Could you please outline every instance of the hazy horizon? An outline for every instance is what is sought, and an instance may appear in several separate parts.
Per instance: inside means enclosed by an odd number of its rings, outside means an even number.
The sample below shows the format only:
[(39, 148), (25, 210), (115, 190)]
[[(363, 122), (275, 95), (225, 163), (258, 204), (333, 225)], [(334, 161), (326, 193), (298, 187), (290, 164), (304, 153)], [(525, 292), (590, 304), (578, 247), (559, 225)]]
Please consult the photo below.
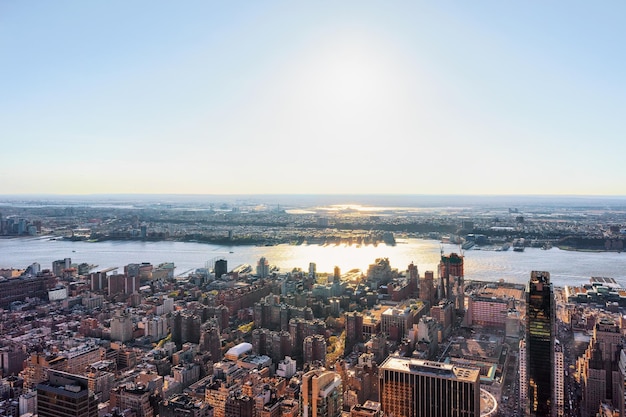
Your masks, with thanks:
[(473, 207), (559, 207), (602, 208), (619, 209), (626, 208), (626, 196), (581, 196), (519, 195), (428, 195), (406, 194), (140, 194), (45, 195), (0, 195), (0, 206), (7, 206), (23, 204), (27, 206), (42, 204), (71, 204), (78, 205), (87, 203), (94, 204), (122, 204), (126, 203), (142, 205), (147, 204), (177, 204), (206, 205), (226, 203), (236, 205), (279, 205), (285, 208), (291, 207), (336, 206), (390, 207)]
[(279, 1), (232, 3), (194, 1), (179, 3), (136, 1), (83, 2), (66, 0), (50, 3), (3, 2), (0, 6), (0, 135), (6, 153), (0, 168), (0, 195), (95, 195), (106, 194), (258, 195), (273, 194), (505, 195), (626, 196), (626, 172), (623, 168), (626, 131), (626, 56), (622, 40), (626, 26), (626, 2), (612, 1), (592, 4), (558, 1), (547, 3), (455, 2), (361, 1), (298, 3)]

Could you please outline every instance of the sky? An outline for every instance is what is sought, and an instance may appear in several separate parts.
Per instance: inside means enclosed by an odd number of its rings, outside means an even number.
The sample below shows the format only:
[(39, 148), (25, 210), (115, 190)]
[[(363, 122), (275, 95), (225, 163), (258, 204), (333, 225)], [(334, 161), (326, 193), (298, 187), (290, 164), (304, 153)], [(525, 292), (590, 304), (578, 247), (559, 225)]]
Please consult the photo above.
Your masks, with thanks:
[(9, 0), (0, 3), (0, 194), (478, 194), (626, 195), (626, 2), (540, 1), (237, 1), (78, 1), (28, 2)]

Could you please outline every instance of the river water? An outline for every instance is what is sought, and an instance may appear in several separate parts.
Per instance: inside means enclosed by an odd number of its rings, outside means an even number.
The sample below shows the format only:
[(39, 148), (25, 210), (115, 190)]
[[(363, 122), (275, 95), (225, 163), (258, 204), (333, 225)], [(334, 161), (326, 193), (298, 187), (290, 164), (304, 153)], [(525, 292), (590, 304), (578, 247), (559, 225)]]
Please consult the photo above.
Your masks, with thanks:
[[(28, 238), (0, 239), (0, 268), (25, 268), (33, 262), (39, 262), (42, 268), (50, 268), (54, 260), (70, 257), (73, 263), (85, 263), (97, 265), (96, 271), (115, 266), (123, 271), (123, 266), (130, 263), (150, 262), (155, 266), (163, 262), (175, 262), (177, 275), (184, 275), (190, 271), (207, 266), (217, 259), (222, 258), (227, 260), (229, 270), (243, 263), (255, 266), (260, 257), (265, 256), (270, 264), (278, 266), (284, 272), (299, 267), (306, 271), (310, 262), (316, 262), (318, 272), (331, 272), (338, 265), (343, 273), (355, 268), (366, 271), (368, 266), (378, 258), (389, 258), (392, 267), (404, 271), (412, 261), (418, 266), (420, 274), (428, 270), (436, 271), (441, 251), (447, 254), (459, 251), (459, 246), (444, 244), (434, 240), (411, 239), (399, 240), (397, 245), (357, 246), (282, 245), (272, 246), (224, 246), (187, 242), (133, 242), (127, 241), (89, 242), (75, 242), (38, 237)], [(613, 277), (626, 288), (626, 253), (602, 252), (597, 253), (565, 251), (554, 248), (547, 250), (536, 248), (526, 248), (525, 252), (480, 250), (465, 250), (465, 280), (505, 281), (523, 284), (527, 282), (532, 270), (548, 271), (555, 286), (587, 284), (591, 276)]]

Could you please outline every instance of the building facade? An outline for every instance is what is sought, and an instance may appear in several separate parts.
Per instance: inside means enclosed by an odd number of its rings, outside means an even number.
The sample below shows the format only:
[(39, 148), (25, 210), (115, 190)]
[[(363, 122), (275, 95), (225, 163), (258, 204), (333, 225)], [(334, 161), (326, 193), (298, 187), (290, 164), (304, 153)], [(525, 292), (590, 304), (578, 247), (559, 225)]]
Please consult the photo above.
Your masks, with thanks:
[(98, 414), (97, 401), (93, 394), (88, 388), (88, 383), (86, 378), (55, 370), (49, 370), (48, 375), (48, 381), (37, 385), (37, 408), (39, 417), (62, 417), (66, 416), (85, 417), (96, 417)]
[(339, 417), (342, 413), (343, 398), (342, 391), (342, 382), (340, 374), (322, 369), (318, 369), (307, 372), (302, 379), (302, 390), (301, 395), (302, 417)]
[(526, 369), (527, 381), (525, 381), (527, 391), (526, 414), (530, 416), (548, 417), (553, 415), (554, 397), (554, 358), (555, 342), (554, 327), (555, 315), (553, 291), (549, 272), (532, 271), (526, 294), (527, 309), (526, 320)]
[(390, 415), (408, 417), (450, 417), (454, 416), (475, 417), (480, 417), (480, 373), (478, 369), (465, 368), (438, 362), (432, 362), (413, 358), (389, 356), (379, 368), (380, 400), (382, 411), (385, 415)]

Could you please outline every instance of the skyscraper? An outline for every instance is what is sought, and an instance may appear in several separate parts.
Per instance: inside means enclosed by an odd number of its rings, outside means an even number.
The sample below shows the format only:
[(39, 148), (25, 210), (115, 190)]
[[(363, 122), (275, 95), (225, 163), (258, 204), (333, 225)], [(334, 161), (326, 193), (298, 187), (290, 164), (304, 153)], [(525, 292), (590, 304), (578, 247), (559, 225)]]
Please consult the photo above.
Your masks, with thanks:
[(435, 299), (434, 277), (434, 273), (431, 271), (426, 271), (423, 277), (419, 277), (419, 299), (423, 301), (428, 303), (428, 309), (434, 305)]
[(464, 282), (464, 257), (452, 252), (451, 254), (447, 256), (442, 254), (439, 266), (439, 271), (443, 292), (442, 297), (454, 302), (456, 310), (464, 310), (463, 290)]
[(389, 356), (379, 368), (380, 382), (380, 400), (384, 414), (407, 417), (452, 417), (456, 416), (473, 417), (480, 417), (480, 377), (478, 369), (461, 367), (442, 363), (404, 357)]
[(346, 347), (346, 351), (351, 351), (355, 344), (359, 343), (363, 341), (363, 315), (358, 312), (351, 312), (345, 314), (345, 319), (346, 341), (345, 343)]
[(554, 403), (555, 417), (564, 417), (564, 406), (565, 398), (564, 394), (565, 390), (564, 363), (564, 351), (563, 347), (558, 340), (555, 341), (554, 364)]
[(526, 343), (525, 339), (521, 339), (519, 343), (519, 404), (521, 409), (525, 411), (528, 398), (528, 389), (527, 366), (527, 362)]
[(323, 335), (313, 335), (305, 337), (303, 344), (303, 354), (305, 363), (311, 363), (315, 361), (318, 361), (325, 365), (326, 357), (326, 341)]
[(219, 279), (224, 275), (228, 273), (227, 260), (223, 259), (220, 259), (215, 262), (214, 270), (216, 279)]
[(123, 310), (118, 310), (115, 314), (111, 321), (111, 340), (116, 341), (125, 342), (130, 341), (133, 337), (133, 323), (131, 315), (127, 312)]
[(265, 257), (261, 257), (257, 263), (256, 272), (257, 276), (260, 278), (266, 278), (269, 276), (270, 272), (270, 268), (269, 263)]
[(581, 369), (582, 411), (582, 416), (592, 416), (596, 414), (602, 402), (609, 401), (609, 399), (617, 409), (624, 401), (624, 397), (620, 390), (623, 384), (623, 379), (619, 372), (619, 356), (622, 349), (622, 335), (620, 327), (615, 321), (607, 318), (602, 318), (594, 326), (593, 336), (584, 354), (579, 360)]
[(554, 327), (555, 315), (553, 291), (549, 272), (532, 271), (526, 294), (527, 311), (526, 318), (526, 369), (527, 381), (521, 381), (527, 385), (527, 394), (526, 413), (530, 416), (540, 416), (545, 417), (553, 415), (554, 398), (554, 363), (555, 341)]

